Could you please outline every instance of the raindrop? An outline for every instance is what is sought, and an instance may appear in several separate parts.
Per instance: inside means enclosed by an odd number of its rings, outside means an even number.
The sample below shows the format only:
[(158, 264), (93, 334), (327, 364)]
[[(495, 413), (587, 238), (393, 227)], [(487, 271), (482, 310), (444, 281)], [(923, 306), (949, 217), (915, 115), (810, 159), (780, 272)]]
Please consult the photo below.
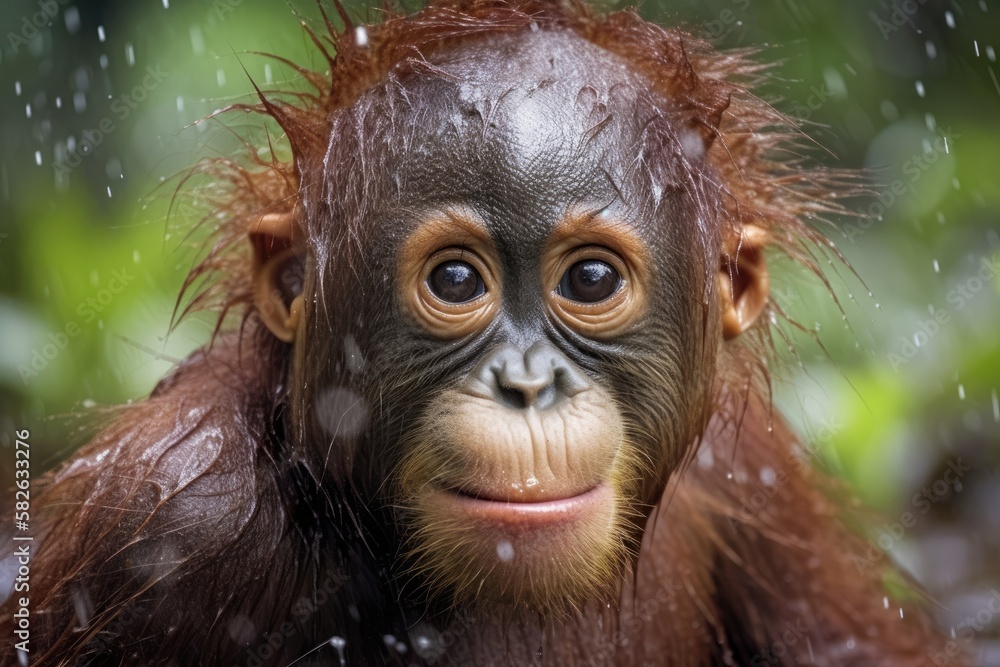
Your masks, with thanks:
[(162, 4), (164, 9), (169, 9), (169, 0), (162, 0)]
[(99, 64), (102, 70), (107, 70), (109, 66), (109, 59), (106, 54), (102, 54), (99, 58)]
[(101, 43), (104, 43), (106, 40), (106, 34), (103, 25), (99, 25), (97, 29), (98, 38)]
[(974, 48), (976, 57), (979, 57), (980, 55), (978, 40), (974, 40)]
[(900, 619), (903, 619), (904, 617), (904, 611), (902, 607), (899, 608), (899, 613)]
[(987, 5), (986, 0), (979, 0), (979, 6), (982, 12), (987, 12), (988, 8)]
[(940, 268), (939, 263), (937, 259), (933, 259), (933, 266), (935, 273), (940, 273)]
[(135, 66), (135, 56), (134, 47), (131, 43), (127, 43), (125, 47), (126, 61), (129, 66)]
[(346, 646), (346, 641), (344, 638), (337, 636), (333, 636), (329, 641), (330, 645), (337, 650), (341, 667), (346, 667), (346, 660), (344, 650)]
[(184, 109), (184, 101), (183, 96), (178, 96), (176, 100), (177, 110), (180, 113), (182, 113)]
[(90, 90), (90, 76), (85, 68), (82, 67), (73, 73), (73, 85), (75, 85), (77, 90), (84, 93)]
[(266, 84), (273, 84), (273, 77), (271, 65), (269, 63), (264, 65), (264, 69), (265, 81)]
[(933, 42), (928, 40), (925, 44), (925, 49), (927, 54), (930, 59), (935, 59), (937, 55), (937, 51), (936, 46)]
[(915, 84), (916, 91), (919, 97), (925, 97), (925, 90), (924, 85), (921, 80), (917, 80)]
[(204, 51), (205, 48), (203, 35), (199, 26), (196, 25), (191, 27), (189, 33), (194, 55), (201, 55)]
[(134, 249), (133, 254), (133, 261), (135, 264), (139, 264), (140, 262), (141, 257), (140, 253), (138, 249)]
[(365, 47), (368, 45), (369, 41), (367, 30), (365, 26), (357, 26), (355, 29), (355, 39), (357, 46), (361, 47)]
[(31, 104), (26, 104), (25, 107), (26, 116), (29, 120), (32, 116), (32, 109)]
[(20, 96), (22, 91), (22, 89), (20, 81), (16, 81), (14, 85), (15, 91), (16, 96)]
[(316, 402), (316, 415), (321, 425), (330, 436), (354, 437), (361, 433), (368, 424), (368, 409), (365, 400), (355, 391), (346, 387), (334, 387), (321, 393)]
[(226, 80), (225, 73), (223, 69), (219, 68), (216, 73), (217, 75), (217, 83), (220, 87), (225, 86)]
[(252, 620), (247, 616), (243, 614), (238, 614), (229, 622), (228, 631), (230, 638), (239, 643), (249, 643), (256, 636), (255, 626)]
[(887, 596), (883, 596), (883, 605), (885, 609), (889, 609), (889, 601)]
[(62, 107), (62, 98), (60, 97), (56, 97), (55, 100), (55, 105), (57, 109), (61, 109)]
[(823, 72), (823, 76), (825, 85), (834, 96), (843, 97), (847, 95), (846, 85), (840, 72), (836, 68), (828, 67)]
[(358, 343), (353, 335), (349, 334), (344, 339), (344, 354), (347, 368), (351, 374), (359, 374), (363, 372), (366, 361)]
[(774, 469), (768, 466), (766, 466), (760, 469), (759, 476), (761, 481), (764, 485), (769, 486), (773, 486), (776, 478), (776, 475)]
[(497, 544), (497, 554), (501, 561), (506, 562), (510, 562), (514, 556), (514, 549), (511, 543), (504, 539)]
[(707, 469), (712, 469), (714, 465), (714, 456), (710, 447), (702, 447), (699, 452), (697, 460), (700, 468)]
[(987, 58), (992, 62), (996, 62), (996, 54), (993, 46), (986, 46), (985, 51)]
[(386, 645), (391, 647), (396, 644), (396, 639), (394, 635), (390, 634), (383, 635), (383, 640)]
[(959, 383), (958, 388), (958, 393), (960, 400), (965, 400), (965, 394), (964, 385)]
[(37, 166), (41, 166), (42, 164), (42, 157), (41, 152), (40, 150), (36, 150), (34, 155), (35, 157), (35, 161)]
[(880, 106), (880, 110), (883, 116), (886, 120), (893, 121), (897, 120), (899, 117), (898, 109), (891, 100), (886, 99), (881, 102)]
[(998, 401), (998, 397), (996, 389), (993, 389), (991, 395), (993, 411), (993, 414), (995, 422), (1000, 423), (1000, 401)]
[(64, 21), (69, 34), (75, 34), (79, 31), (81, 24), (78, 8), (74, 7), (69, 7), (64, 14)]
[(112, 192), (110, 186), (106, 186), (108, 187), (106, 189), (108, 198), (111, 198), (112, 196)]
[(950, 10), (945, 12), (945, 17), (946, 23), (948, 27), (954, 29), (956, 24), (955, 23), (954, 16)]

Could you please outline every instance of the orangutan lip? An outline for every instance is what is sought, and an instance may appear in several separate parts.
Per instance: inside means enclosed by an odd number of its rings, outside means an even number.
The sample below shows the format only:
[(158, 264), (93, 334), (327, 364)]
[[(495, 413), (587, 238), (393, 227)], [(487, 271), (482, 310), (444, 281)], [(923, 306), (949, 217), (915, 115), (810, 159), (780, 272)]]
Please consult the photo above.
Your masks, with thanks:
[(547, 498), (539, 500), (528, 500), (510, 496), (505, 497), (498, 494), (494, 495), (488, 492), (468, 492), (457, 489), (444, 489), (447, 491), (464, 499), (493, 503), (514, 504), (529, 504), (533, 505), (551, 503), (556, 503), (583, 497), (594, 491), (597, 487), (592, 488), (577, 494), (567, 496)]
[(454, 506), (473, 518), (501, 524), (541, 525), (566, 519), (570, 519), (593, 510), (603, 504), (611, 495), (611, 487), (604, 483), (577, 495), (565, 498), (532, 502), (485, 499), (451, 491), (443, 491)]

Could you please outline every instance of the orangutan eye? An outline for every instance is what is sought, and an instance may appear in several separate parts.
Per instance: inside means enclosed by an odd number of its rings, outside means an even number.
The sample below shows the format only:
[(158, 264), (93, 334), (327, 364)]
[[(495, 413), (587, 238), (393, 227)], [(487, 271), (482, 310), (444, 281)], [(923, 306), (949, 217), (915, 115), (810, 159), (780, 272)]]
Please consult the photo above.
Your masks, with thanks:
[(427, 281), (430, 291), (438, 298), (447, 303), (464, 303), (472, 300), (485, 293), (485, 285), (480, 275), (472, 265), (466, 262), (458, 260), (450, 260), (440, 264), (433, 269)]
[(613, 295), (619, 288), (622, 282), (621, 278), (617, 270), (609, 263), (594, 259), (588, 259), (575, 263), (566, 271), (557, 288), (559, 295), (565, 298), (582, 303), (594, 303), (602, 301)]

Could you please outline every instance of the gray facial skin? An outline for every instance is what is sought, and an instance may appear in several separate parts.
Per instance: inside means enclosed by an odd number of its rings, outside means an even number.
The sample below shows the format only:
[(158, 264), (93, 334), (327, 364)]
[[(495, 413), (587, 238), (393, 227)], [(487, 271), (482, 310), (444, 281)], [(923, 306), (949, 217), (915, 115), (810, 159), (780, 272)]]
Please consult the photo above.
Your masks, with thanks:
[[(485, 354), (512, 347), (521, 355), (534, 345), (578, 368), (626, 402), (621, 407), (665, 477), (690, 437), (676, 417), (701, 399), (693, 365), (702, 358), (707, 308), (704, 298), (706, 259), (688, 163), (701, 159), (688, 133), (672, 125), (669, 100), (659, 98), (617, 57), (568, 32), (528, 31), (494, 37), (433, 55), (430, 62), (411, 67), (365, 93), (354, 106), (334, 119), (321, 192), (310, 217), (315, 231), (316, 282), (330, 297), (318, 304), (312, 324), (334, 334), (333, 340), (368, 340), (365, 372), (344, 376), (349, 363), (334, 351), (305, 350), (301, 358), (322, 362), (305, 371), (315, 387), (350, 384), (369, 406), (379, 406), (374, 437), (388, 457), (398, 456), (397, 440), (426, 406), (421, 400), (466, 380)], [(603, 219), (630, 226), (646, 248), (651, 262), (648, 315), (618, 339), (597, 341), (555, 325), (544, 309), (539, 257), (554, 227), (573, 212), (597, 213)], [(394, 283), (400, 245), (429, 214), (447, 210), (467, 210), (485, 226), (501, 263), (503, 301), (493, 323), (479, 335), (446, 342), (427, 335), (403, 313)], [(380, 332), (375, 338), (362, 335), (360, 329)], [(353, 298), (342, 297), (346, 283)]]

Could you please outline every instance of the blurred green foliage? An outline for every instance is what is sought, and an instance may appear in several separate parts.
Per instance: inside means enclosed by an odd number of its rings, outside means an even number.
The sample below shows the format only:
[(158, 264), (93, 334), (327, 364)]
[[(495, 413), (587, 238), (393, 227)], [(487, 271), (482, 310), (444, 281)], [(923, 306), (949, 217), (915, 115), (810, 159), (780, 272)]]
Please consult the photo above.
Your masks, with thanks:
[[(641, 12), (665, 24), (682, 24), (726, 47), (765, 46), (759, 58), (778, 63), (762, 93), (781, 109), (806, 119), (815, 159), (835, 167), (868, 168), (883, 195), (849, 203), (876, 218), (833, 220), (832, 237), (853, 268), (826, 264), (836, 302), (823, 285), (775, 257), (775, 295), (782, 307), (821, 342), (784, 324), (797, 352), (779, 349), (788, 368), (777, 381), (777, 402), (838, 471), (856, 484), (864, 499), (884, 508), (896, 507), (943, 453), (969, 443), (997, 452), (1000, 306), (996, 271), (965, 297), (955, 290), (971, 289), (982, 260), (1000, 261), (1000, 182), (995, 175), (1000, 147), (1000, 97), (995, 50), (1000, 48), (1000, 5), (971, 0), (929, 1), (900, 23), (889, 3), (738, 0), (650, 0)], [(64, 417), (90, 405), (117, 403), (143, 397), (174, 362), (208, 339), (213, 321), (199, 316), (169, 330), (179, 287), (201, 244), (184, 210), (168, 218), (175, 174), (199, 156), (230, 155), (241, 150), (237, 135), (266, 146), (262, 120), (245, 114), (193, 124), (232, 102), (254, 100), (253, 80), (264, 89), (304, 87), (295, 70), (251, 51), (276, 53), (316, 69), (324, 64), (287, 5), (263, 0), (68, 2), (34, 34), (27, 26), (42, 4), (17, 0), (0, 7), (4, 38), (0, 51), (3, 152), (0, 156), (0, 397), (0, 439), (28, 426), (54, 457), (63, 456), (81, 441)], [(56, 165), (89, 136), (93, 147), (66, 176)], [(317, 21), (315, 4), (295, 2), (306, 21)]]

